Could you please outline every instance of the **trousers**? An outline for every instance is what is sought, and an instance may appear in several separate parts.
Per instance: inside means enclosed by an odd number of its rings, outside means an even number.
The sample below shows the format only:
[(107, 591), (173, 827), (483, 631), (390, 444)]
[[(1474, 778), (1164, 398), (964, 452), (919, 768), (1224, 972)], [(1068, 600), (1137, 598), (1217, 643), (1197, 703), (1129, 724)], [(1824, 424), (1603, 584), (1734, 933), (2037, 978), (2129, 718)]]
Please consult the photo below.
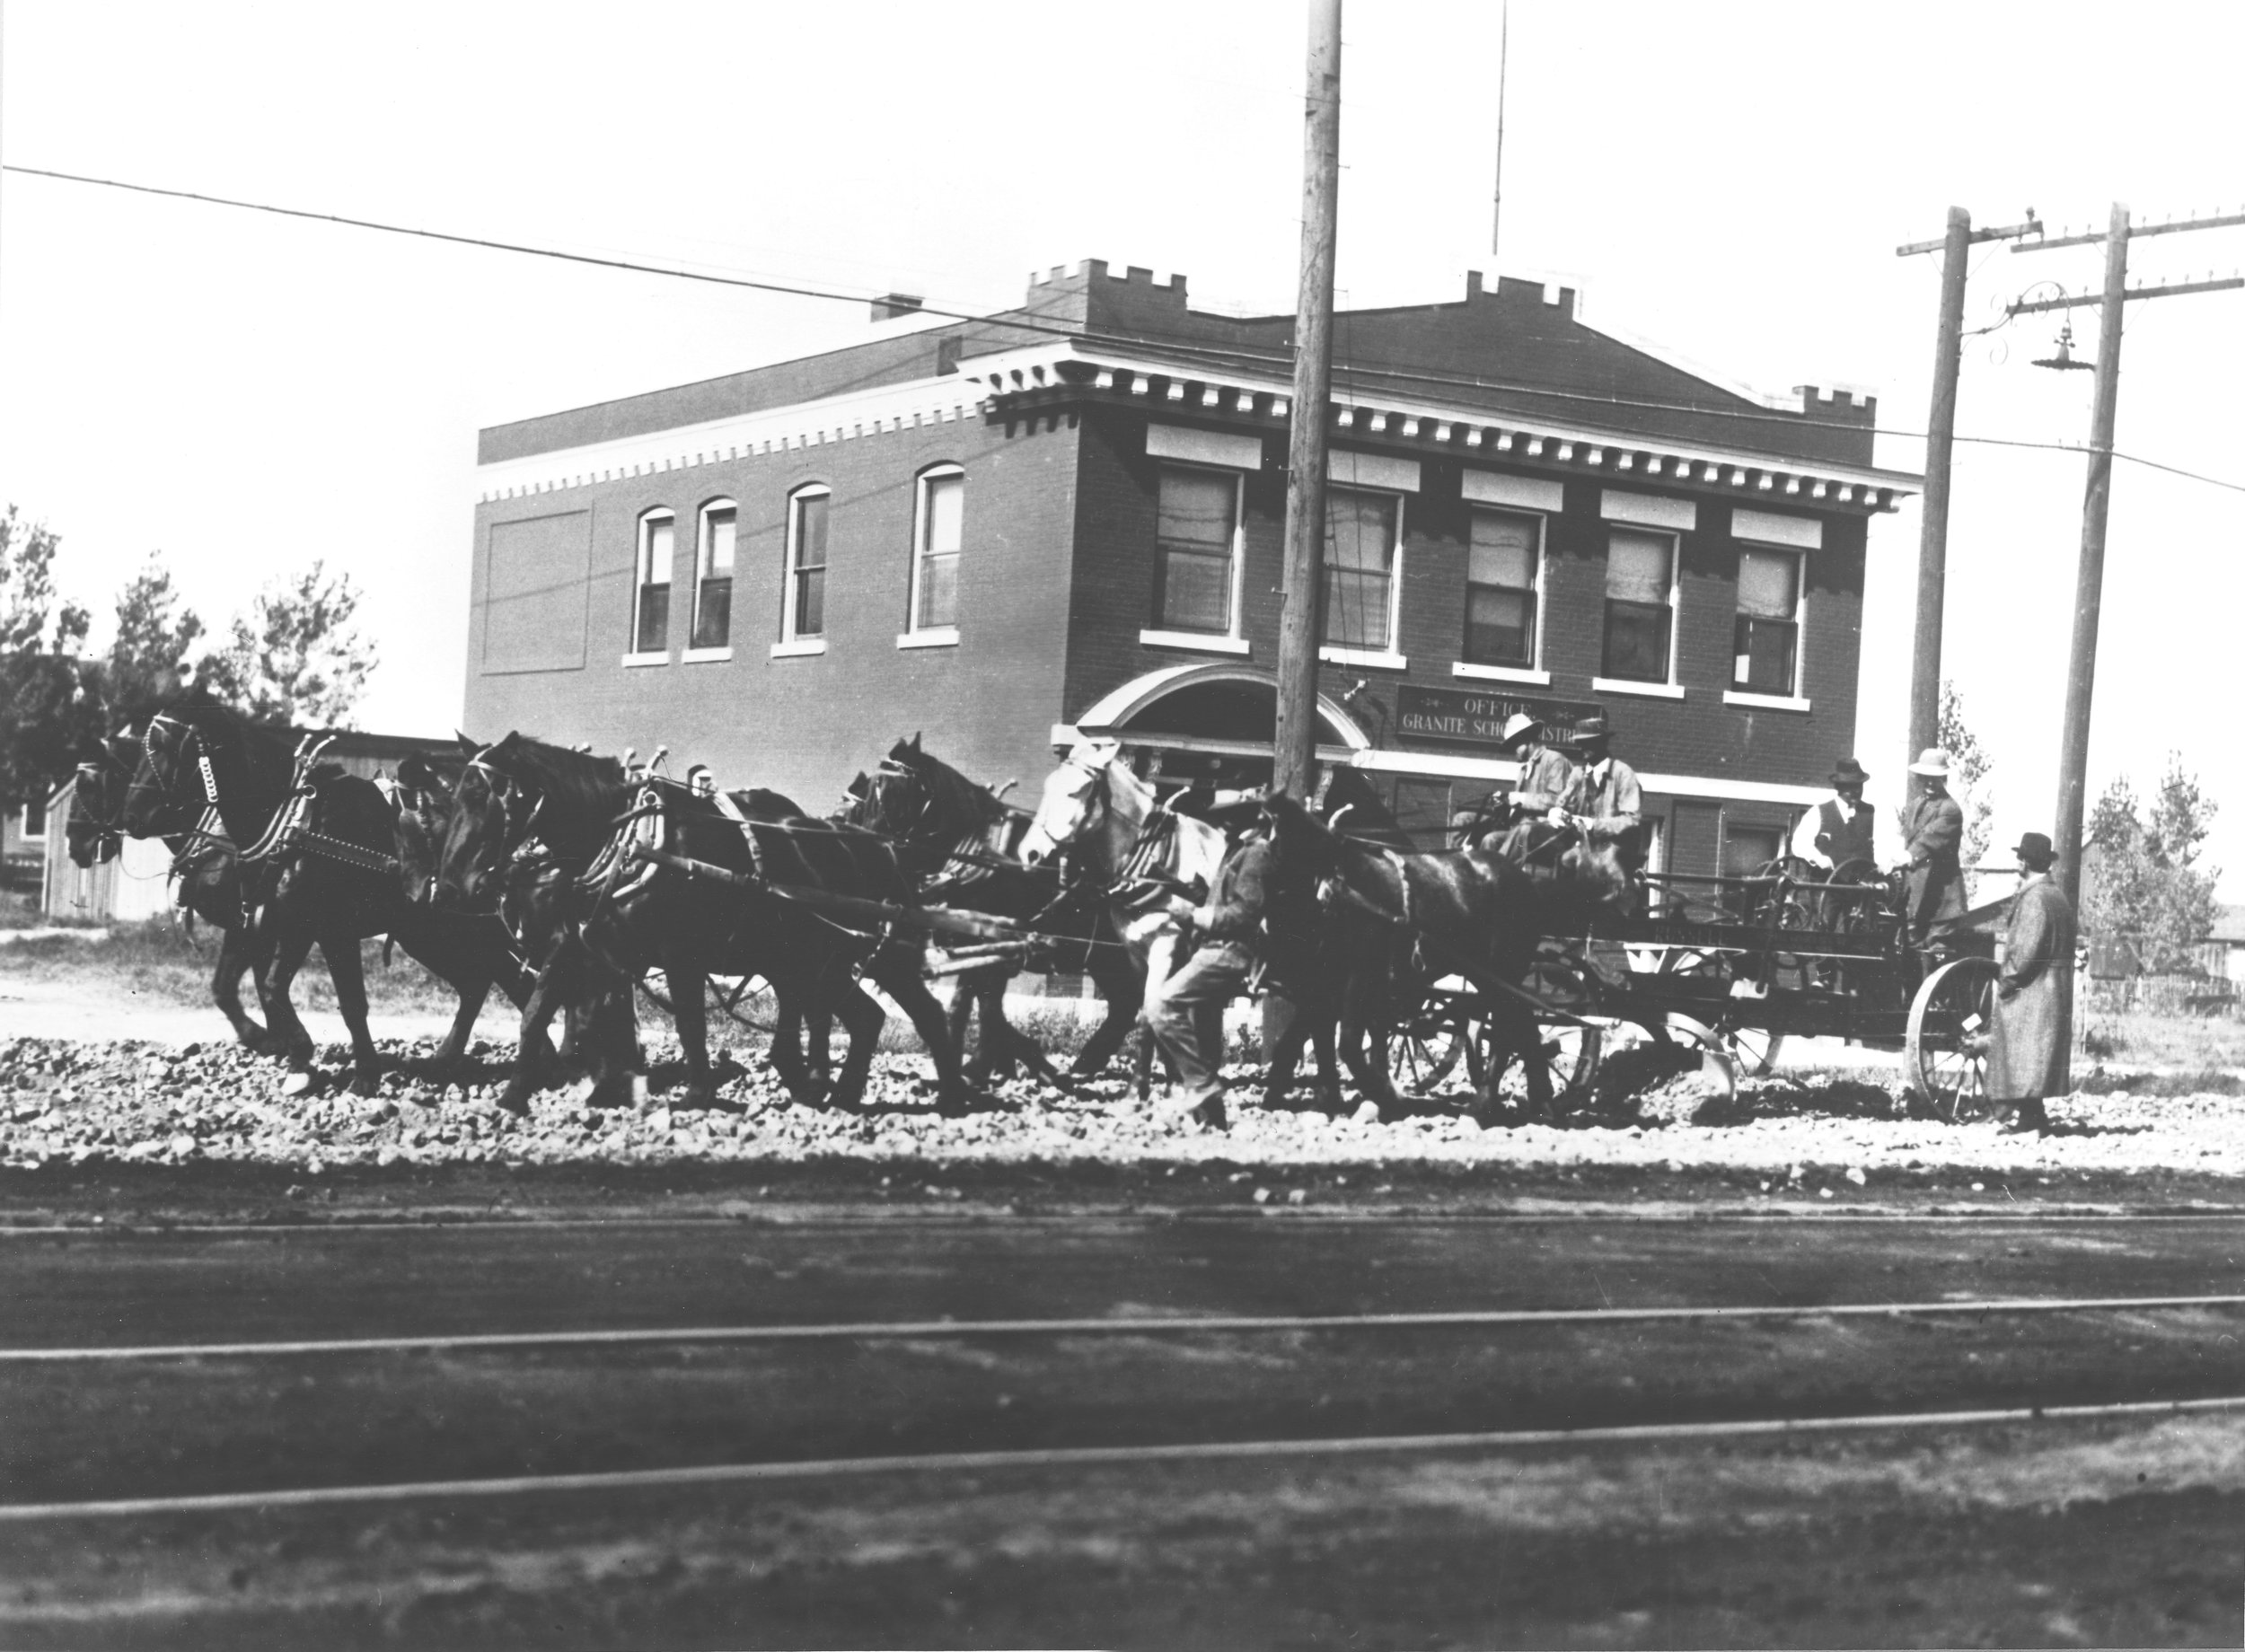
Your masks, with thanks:
[(1175, 1068), (1180, 1089), (1197, 1101), (1223, 1094), (1224, 1087), (1219, 1073), (1222, 1051), (1221, 1015), (1224, 1006), (1245, 993), (1255, 958), (1250, 947), (1237, 941), (1205, 944), (1177, 971), (1149, 987), (1141, 1017)]

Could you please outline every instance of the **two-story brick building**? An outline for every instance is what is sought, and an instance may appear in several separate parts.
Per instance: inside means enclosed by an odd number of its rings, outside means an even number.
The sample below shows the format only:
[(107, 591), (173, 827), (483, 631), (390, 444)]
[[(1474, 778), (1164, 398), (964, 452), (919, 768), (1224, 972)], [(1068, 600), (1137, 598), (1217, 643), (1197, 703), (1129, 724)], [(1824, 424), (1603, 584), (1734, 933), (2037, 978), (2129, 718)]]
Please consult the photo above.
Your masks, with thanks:
[[(880, 312), (860, 346), (482, 432), (465, 722), (480, 737), (515, 728), (611, 750), (658, 745), (822, 808), (896, 735), (912, 734), (978, 778), (1034, 782), (1077, 733), (1120, 738), (1158, 773), (1267, 771), (1279, 610), (1293, 317), (1232, 318), (1190, 310), (1184, 281), (1092, 262), (1034, 281), (1022, 310), (977, 322)], [(1693, 872), (1762, 858), (1853, 740), (1868, 525), (1917, 479), (1871, 468), (1872, 402), (1813, 388), (1775, 401), (1722, 386), (1578, 320), (1571, 290), (1469, 277), (1463, 302), (1340, 315), (1323, 584), (1323, 755), (1368, 771), (1417, 825), (1513, 775), (1493, 743), (1504, 715), (1525, 704), (1564, 723), (1600, 707), (1647, 786), (1660, 863)]]

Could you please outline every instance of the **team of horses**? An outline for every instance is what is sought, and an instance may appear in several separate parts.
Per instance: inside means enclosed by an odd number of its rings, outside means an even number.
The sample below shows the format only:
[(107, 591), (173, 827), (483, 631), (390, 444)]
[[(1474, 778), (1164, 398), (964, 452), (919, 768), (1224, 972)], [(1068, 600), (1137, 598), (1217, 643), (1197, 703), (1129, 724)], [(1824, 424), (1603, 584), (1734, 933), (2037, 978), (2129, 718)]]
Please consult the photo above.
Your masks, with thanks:
[[(1128, 1041), (1148, 989), (1188, 956), (1194, 939), (1171, 897), (1206, 894), (1235, 842), (1221, 825), (1163, 801), (1113, 742), (1079, 743), (1050, 776), (1034, 809), (1016, 807), (910, 741), (900, 741), (828, 816), (764, 788), (727, 791), (514, 733), (434, 758), (407, 757), (386, 788), (321, 760), (311, 743), (193, 693), (158, 711), (137, 735), (114, 737), (79, 768), (68, 831), (71, 857), (84, 866), (115, 857), (122, 837), (161, 838), (172, 850), (180, 906), (223, 935), (211, 991), (242, 1043), (286, 1060), (292, 1093), (313, 1084), (313, 1044), (291, 1004), (291, 982), (318, 945), (352, 1041), (352, 1089), (372, 1094), (381, 1065), (368, 1025), (360, 943), (383, 936), (459, 994), (453, 1031), (425, 1067), (436, 1078), (453, 1073), (491, 986), (520, 1011), (519, 1038), (500, 1104), (522, 1112), (540, 1087), (578, 1074), (593, 1104), (625, 1104), (646, 1095), (635, 993), (663, 1002), (674, 1022), (686, 1071), (671, 1106), (718, 1105), (708, 1024), (711, 981), (765, 982), (775, 1011), (769, 1059), (794, 1102), (858, 1107), (886, 1015), (864, 989), (874, 985), (907, 1015), (934, 1064), (936, 1107), (960, 1113), (1016, 1066), (1061, 1087), (1105, 1069)], [(1356, 770), (1340, 769), (1316, 811), (1281, 794), (1265, 797), (1255, 820), (1278, 869), (1265, 925), (1266, 1102), (1283, 1105), (1305, 1047), (1318, 1054), (1317, 1103), (1341, 1111), (1341, 1066), (1385, 1115), (1408, 1109), (1385, 1059), (1391, 1031), (1437, 977), (1461, 976), (1483, 996), (1492, 1043), (1519, 1062), (1532, 1114), (1551, 1107), (1534, 1003), (1519, 990), (1543, 938), (1627, 900), (1628, 878), (1609, 848), (1538, 825), (1527, 844), (1474, 835), (1448, 848), (1414, 848)], [(1105, 1004), (1100, 1023), (1064, 1075), (1004, 1016), (1004, 987), (1025, 964), (1087, 977)], [(938, 930), (959, 987), (948, 1015), (928, 986)], [(263, 1024), (243, 1011), (239, 982), (251, 976)], [(960, 945), (979, 916), (994, 944)], [(827, 1059), (836, 1024), (848, 1041), (838, 1069)], [(1139, 1041), (1140, 1094), (1150, 1046)]]

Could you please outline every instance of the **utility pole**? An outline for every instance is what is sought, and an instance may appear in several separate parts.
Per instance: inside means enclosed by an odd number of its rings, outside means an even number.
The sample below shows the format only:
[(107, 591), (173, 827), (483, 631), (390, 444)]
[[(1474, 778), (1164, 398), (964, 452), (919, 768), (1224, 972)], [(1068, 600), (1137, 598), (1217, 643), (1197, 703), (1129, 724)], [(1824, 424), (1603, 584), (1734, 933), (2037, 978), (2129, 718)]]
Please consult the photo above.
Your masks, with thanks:
[(1943, 258), (1935, 360), (1928, 424), (1906, 762), (1914, 761), (1924, 749), (1938, 745), (1947, 540), (1956, 405), (1959, 390), (1969, 246), (1979, 242), (2040, 233), (2030, 209), (2027, 223), (1974, 232), (1968, 210), (1951, 206), (1944, 238), (1897, 248), (1897, 257), (1940, 251)]
[[(2063, 891), (2079, 911), (2089, 746), (2116, 423), (2117, 383), (2126, 301), (2245, 287), (2245, 276), (2130, 288), (2126, 285), (2127, 248), (2131, 237), (2224, 226), (2245, 222), (2245, 213), (2133, 228), (2126, 205), (2114, 203), (2106, 232), (2051, 239), (2040, 246), (2014, 246), (2013, 252), (2104, 242), (2106, 254), (2079, 562), (2053, 836)], [(2078, 296), (2012, 303), (2006, 310), (2010, 316), (2074, 306), (2084, 302)]]
[(2054, 831), (2064, 892), (2077, 912), (2080, 903), (2087, 769), (2117, 410), (2117, 384), (2124, 326), (2129, 215), (2125, 204), (2113, 204), (2108, 234), (2091, 422)]
[(1971, 226), (1970, 214), (1963, 206), (1950, 206), (1945, 237), (1935, 363), (1928, 421), (1907, 737), (1908, 761), (1915, 761), (1920, 752), (1939, 743), (1941, 672), (1950, 477)]
[(1302, 224), (1290, 444), (1284, 565), (1273, 743), (1273, 786), (1305, 802), (1311, 795), (1317, 729), (1317, 685), (1321, 574), (1327, 472), (1326, 411), (1331, 382), (1331, 337), (1336, 242), (1342, 0), (1309, 0)]

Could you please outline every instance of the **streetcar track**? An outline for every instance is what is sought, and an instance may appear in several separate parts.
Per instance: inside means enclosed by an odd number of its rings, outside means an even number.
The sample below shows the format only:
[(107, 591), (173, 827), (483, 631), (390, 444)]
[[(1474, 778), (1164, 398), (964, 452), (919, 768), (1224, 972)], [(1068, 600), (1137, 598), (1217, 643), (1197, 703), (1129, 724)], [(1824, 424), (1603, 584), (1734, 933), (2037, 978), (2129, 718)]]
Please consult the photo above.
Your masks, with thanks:
[(1554, 1446), (1599, 1446), (1816, 1436), (1837, 1433), (2106, 1420), (2222, 1413), (2245, 1410), (2245, 1394), (2189, 1400), (1865, 1414), (1837, 1418), (1769, 1419), (1457, 1433), (936, 1453), (682, 1466), (663, 1468), (30, 1504), (0, 1504), (0, 1522), (254, 1511), (362, 1503), (690, 1487), (880, 1475), (1331, 1457), (1509, 1451)]
[(1937, 1302), (1467, 1310), (1336, 1315), (1148, 1315), (1004, 1320), (936, 1320), (449, 1334), (276, 1341), (0, 1349), (0, 1365), (306, 1357), (397, 1352), (466, 1352), (544, 1349), (856, 1340), (971, 1340), (980, 1338), (1258, 1334), (1818, 1319), (1960, 1317), (2073, 1313), (2161, 1312), (2245, 1307), (2245, 1293), (2173, 1296), (1947, 1299)]

